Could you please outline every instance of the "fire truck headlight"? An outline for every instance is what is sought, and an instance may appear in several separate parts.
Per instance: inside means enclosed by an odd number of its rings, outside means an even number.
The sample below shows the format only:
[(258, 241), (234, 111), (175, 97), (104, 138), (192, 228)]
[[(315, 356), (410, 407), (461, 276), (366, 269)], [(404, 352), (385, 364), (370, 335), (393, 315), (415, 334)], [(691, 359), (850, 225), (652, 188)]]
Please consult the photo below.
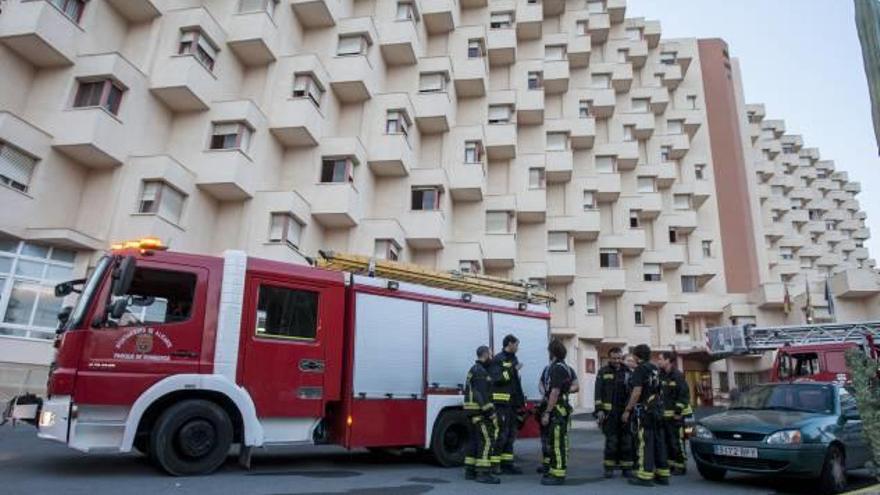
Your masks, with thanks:
[(696, 425), (693, 429), (693, 436), (700, 439), (710, 439), (714, 438), (713, 433), (707, 428), (701, 425)]
[(802, 440), (802, 436), (800, 430), (781, 430), (770, 435), (766, 440), (767, 443), (776, 445), (787, 444), (800, 444)]
[(40, 416), (39, 425), (41, 428), (45, 428), (54, 426), (56, 420), (56, 416), (54, 412), (48, 411), (43, 411)]

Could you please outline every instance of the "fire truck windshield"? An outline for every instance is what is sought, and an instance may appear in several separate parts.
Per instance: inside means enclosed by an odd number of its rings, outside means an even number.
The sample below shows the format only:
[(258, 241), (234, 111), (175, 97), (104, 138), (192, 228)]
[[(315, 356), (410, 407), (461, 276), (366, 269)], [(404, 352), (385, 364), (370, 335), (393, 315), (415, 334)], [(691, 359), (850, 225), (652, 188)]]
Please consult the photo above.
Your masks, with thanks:
[(100, 282), (112, 260), (111, 256), (105, 256), (101, 258), (93, 271), (86, 281), (81, 294), (76, 303), (66, 324), (63, 329), (65, 331), (76, 327), (80, 325), (100, 283)]

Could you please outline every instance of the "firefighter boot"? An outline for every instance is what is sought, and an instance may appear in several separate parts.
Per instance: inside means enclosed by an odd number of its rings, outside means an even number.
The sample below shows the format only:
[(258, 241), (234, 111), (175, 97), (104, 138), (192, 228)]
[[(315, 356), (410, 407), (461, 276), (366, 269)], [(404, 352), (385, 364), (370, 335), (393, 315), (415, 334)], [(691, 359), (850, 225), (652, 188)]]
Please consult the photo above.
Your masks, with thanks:
[(489, 472), (484, 470), (475, 473), (475, 477), (474, 481), (479, 483), (490, 484), (500, 484), (500, 479), (496, 477)]
[(670, 481), (669, 477), (663, 476), (665, 477), (659, 477), (659, 476), (655, 478), (655, 482), (657, 485), (661, 485), (666, 486), (670, 485)]
[(630, 469), (623, 469), (622, 473), (622, 477), (627, 479), (632, 478), (632, 470)]
[(637, 486), (652, 487), (654, 486), (654, 482), (652, 480), (642, 479), (637, 477), (633, 477), (628, 480), (629, 484)]
[(501, 468), (501, 473), (506, 474), (518, 475), (523, 474), (523, 470), (515, 464), (509, 463), (502, 463)]
[(565, 478), (560, 477), (556, 476), (544, 475), (541, 480), (541, 485), (550, 486), (559, 486), (564, 485)]
[(671, 470), (671, 474), (675, 476), (683, 476), (687, 474), (687, 470), (686, 467), (673, 467)]
[(604, 476), (606, 479), (610, 479), (614, 477), (614, 469), (605, 468), (604, 472)]
[(472, 466), (467, 466), (465, 469), (465, 479), (468, 480), (474, 480), (476, 477), (476, 469)]

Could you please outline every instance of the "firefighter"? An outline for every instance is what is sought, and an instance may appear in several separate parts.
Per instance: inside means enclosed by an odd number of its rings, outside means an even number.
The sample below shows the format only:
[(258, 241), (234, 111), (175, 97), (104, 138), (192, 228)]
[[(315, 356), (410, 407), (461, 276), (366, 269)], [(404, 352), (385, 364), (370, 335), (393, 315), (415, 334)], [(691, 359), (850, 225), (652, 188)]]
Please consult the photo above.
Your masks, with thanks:
[(494, 356), (489, 370), (493, 381), (492, 400), (495, 405), (496, 412), (498, 419), (498, 428), (494, 451), (491, 459), (493, 474), (522, 474), (523, 470), (514, 464), (514, 443), (516, 439), (518, 422), (518, 412), (524, 405), (524, 397), (520, 380), (519, 372), (522, 367), (516, 356), (519, 340), (513, 335), (509, 334), (502, 340), (503, 350)]
[(633, 389), (622, 417), (623, 422), (635, 421), (636, 435), (636, 476), (629, 478), (629, 483), (640, 486), (669, 485), (670, 473), (662, 428), (663, 407), (661, 394), (660, 371), (650, 360), (651, 352), (649, 345), (641, 344), (635, 347), (633, 352), (639, 364), (632, 376)]
[(687, 457), (684, 433), (685, 425), (685, 418), (692, 416), (693, 412), (690, 403), (690, 393), (688, 385), (682, 372), (676, 369), (677, 355), (674, 351), (663, 351), (660, 356), (659, 362), (664, 409), (663, 414), (663, 431), (672, 475), (686, 475)]
[(560, 485), (564, 484), (566, 473), (569, 441), (567, 436), (572, 409), (569, 402), (569, 394), (576, 385), (575, 375), (572, 369), (564, 362), (567, 352), (563, 344), (557, 339), (553, 339), (548, 346), (551, 362), (544, 376), (542, 386), (544, 393), (545, 408), (541, 416), (540, 424), (542, 428), (542, 444), (546, 447), (547, 457), (546, 470), (541, 480), (541, 485)]
[(615, 469), (620, 469), (624, 477), (630, 477), (633, 464), (633, 440), (630, 426), (622, 422), (622, 416), (629, 397), (627, 390), (627, 381), (630, 373), (622, 363), (622, 351), (616, 347), (609, 350), (608, 355), (608, 364), (598, 371), (595, 387), (595, 413), (600, 427), (605, 437), (604, 462), (605, 478), (613, 478)]
[(487, 346), (481, 346), (476, 349), (477, 360), (467, 374), (464, 392), (464, 409), (468, 412), (470, 423), (470, 448), (465, 459), (465, 478), (482, 483), (497, 484), (501, 481), (490, 473), (491, 465), (490, 460), (495, 434), (494, 429), (497, 422), (494, 405), (491, 400), (491, 379), (487, 370), (492, 354)]
[[(550, 371), (556, 362), (551, 355), (550, 362), (543, 370), (539, 381), (539, 391), (544, 399), (535, 410), (535, 414), (539, 424), (542, 452), (541, 464), (536, 471), (540, 474), (547, 474), (551, 460), (551, 455), (550, 451), (551, 445), (550, 437), (551, 429), (541, 424), (541, 419), (544, 412), (548, 410), (546, 397), (549, 395), (548, 387), (550, 376)], [(570, 393), (575, 393), (579, 392), (579, 385), (575, 370), (566, 364), (569, 375), (570, 381), (568, 388)]]

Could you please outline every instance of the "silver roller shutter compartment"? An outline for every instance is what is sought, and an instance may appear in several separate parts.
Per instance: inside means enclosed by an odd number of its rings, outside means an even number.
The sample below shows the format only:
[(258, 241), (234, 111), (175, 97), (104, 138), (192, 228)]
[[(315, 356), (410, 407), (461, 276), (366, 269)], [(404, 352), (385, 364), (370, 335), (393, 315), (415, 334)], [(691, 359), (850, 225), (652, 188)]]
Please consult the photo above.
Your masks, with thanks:
[(528, 400), (541, 400), (538, 386), (541, 373), (549, 361), (547, 348), (549, 340), (549, 325), (547, 320), (537, 318), (498, 313), (493, 313), (493, 329), (495, 346), (500, 351), (504, 336), (508, 334), (514, 334), (520, 341), (517, 356), (518, 360), (523, 366), (520, 372), (520, 376), (524, 394)]
[(468, 371), (476, 359), (475, 350), (482, 345), (489, 346), (489, 319), (488, 312), (434, 304), (428, 304), (428, 386), (449, 387), (453, 388), (463, 386)]

